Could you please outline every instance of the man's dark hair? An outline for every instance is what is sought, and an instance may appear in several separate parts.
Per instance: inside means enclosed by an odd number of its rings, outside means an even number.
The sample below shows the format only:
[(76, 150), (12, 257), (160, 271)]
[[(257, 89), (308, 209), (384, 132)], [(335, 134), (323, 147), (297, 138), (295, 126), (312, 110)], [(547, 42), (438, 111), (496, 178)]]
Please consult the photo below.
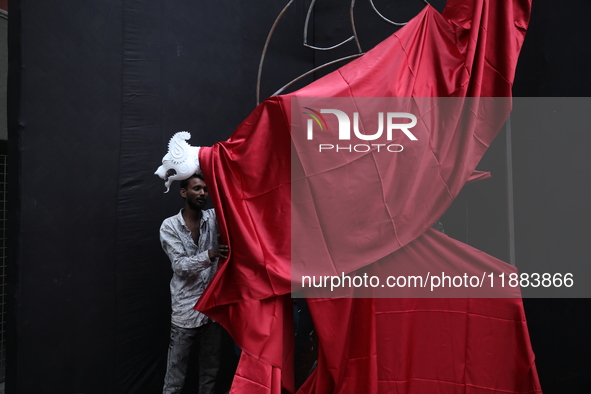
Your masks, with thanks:
[(180, 181), (180, 188), (186, 190), (188, 186), (190, 179), (194, 178), (198, 178), (204, 181), (205, 183), (205, 180), (202, 174), (194, 173), (196, 174), (194, 174), (188, 178)]

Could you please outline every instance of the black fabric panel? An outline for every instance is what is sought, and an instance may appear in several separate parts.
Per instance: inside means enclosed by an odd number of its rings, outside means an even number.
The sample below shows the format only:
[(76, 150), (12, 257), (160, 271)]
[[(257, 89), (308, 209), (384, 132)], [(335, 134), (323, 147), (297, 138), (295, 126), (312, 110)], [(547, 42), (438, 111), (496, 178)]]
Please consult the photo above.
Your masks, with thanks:
[(153, 1), (124, 0), (122, 13), (123, 25), (123, 73), (122, 77), (121, 128), (119, 135), (120, 153), (118, 160), (118, 191), (116, 209), (116, 229), (113, 239), (116, 243), (115, 270), (116, 285), (115, 292), (116, 302), (114, 376), (114, 393), (150, 392), (162, 381), (163, 359), (166, 343), (162, 333), (166, 328), (166, 313), (169, 298), (166, 289), (167, 275), (166, 266), (162, 261), (158, 238), (159, 219), (162, 214), (163, 199), (153, 181), (153, 163), (163, 142), (161, 136), (161, 121), (163, 109), (161, 53), (162, 39), (161, 3)]
[[(586, 149), (591, 145), (591, 135), (587, 132), (590, 120), (591, 97), (579, 98), (537, 98), (535, 107), (516, 100), (516, 109), (521, 116), (514, 116), (515, 218), (517, 246), (515, 259), (523, 272), (572, 273), (579, 289), (588, 288), (587, 284), (591, 234), (589, 201), (591, 196), (591, 163)], [(591, 306), (591, 299), (534, 299), (526, 301), (533, 347), (536, 353), (542, 386), (548, 393), (583, 392), (588, 385), (587, 377), (591, 364), (587, 355), (591, 349), (588, 333), (591, 329), (591, 319), (587, 312)]]
[[(516, 261), (545, 268), (553, 268), (553, 272), (561, 272), (562, 262), (581, 261), (581, 268), (588, 266), (591, 212), (589, 208), (591, 171), (588, 150), (591, 145), (587, 123), (573, 124), (568, 115), (575, 109), (579, 120), (588, 117), (588, 104), (581, 108), (553, 106), (539, 106), (529, 118), (534, 122), (513, 126), (515, 188)], [(583, 43), (591, 34), (591, 26), (585, 18), (591, 13), (591, 3), (584, 0), (568, 0), (559, 4), (550, 0), (534, 0), (531, 21), (517, 69), (513, 95), (523, 97), (584, 97), (587, 103), (591, 94), (591, 75), (588, 70), (591, 63), (591, 47)], [(541, 384), (545, 394), (580, 393), (588, 391), (588, 374), (591, 369), (590, 350), (591, 315), (587, 313), (591, 308), (591, 299), (525, 299), (524, 304)], [(555, 124), (555, 133), (540, 133), (536, 124)], [(579, 280), (579, 285), (586, 287), (587, 283)]]
[(514, 95), (520, 97), (585, 97), (591, 95), (591, 78), (588, 67), (591, 57), (591, 46), (580, 44), (591, 36), (591, 28), (586, 17), (591, 13), (591, 3), (585, 0), (567, 0), (559, 4), (550, 0), (535, 0), (532, 4), (532, 16), (518, 65), (514, 87)]
[(115, 309), (115, 244), (117, 183), (120, 120), (118, 115), (121, 101), (121, 16), (117, 9), (96, 2), (20, 3), (20, 69), (10, 83), (19, 84), (21, 98), (18, 104), (18, 126), (11, 122), (10, 139), (18, 153), (15, 169), (20, 182), (11, 191), (11, 198), (18, 196), (20, 205), (11, 235), (19, 237), (16, 249), (17, 265), (9, 282), (15, 287), (16, 336), (10, 339), (16, 351), (10, 356), (8, 374), (9, 386), (19, 393), (86, 392), (90, 386), (96, 392), (111, 392), (113, 368), (105, 368), (114, 357)]
[(9, 59), (7, 85), (7, 125), (10, 141), (8, 145), (7, 202), (7, 218), (9, 225), (7, 229), (7, 260), (6, 272), (7, 276), (6, 291), (6, 356), (7, 362), (5, 374), (5, 390), (16, 394), (18, 385), (16, 377), (19, 363), (17, 340), (18, 324), (20, 317), (17, 298), (18, 293), (20, 248), (21, 241), (18, 235), (20, 227), (20, 181), (19, 170), (20, 164), (19, 140), (18, 136), (21, 130), (19, 119), (19, 113), (21, 98), (21, 90), (20, 86), (21, 76), (21, 19), (20, 4), (13, 1), (10, 6), (11, 16), (8, 26), (8, 52)]

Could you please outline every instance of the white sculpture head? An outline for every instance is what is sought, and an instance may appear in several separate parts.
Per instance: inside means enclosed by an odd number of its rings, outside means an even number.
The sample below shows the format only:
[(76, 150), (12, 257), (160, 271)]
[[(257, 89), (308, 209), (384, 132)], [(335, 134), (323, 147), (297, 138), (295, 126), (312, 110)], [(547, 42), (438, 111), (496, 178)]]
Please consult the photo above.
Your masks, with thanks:
[(171, 183), (176, 180), (181, 180), (186, 179), (196, 173), (201, 173), (198, 156), (200, 147), (194, 147), (185, 142), (192, 137), (188, 131), (181, 131), (174, 134), (170, 140), (168, 146), (168, 153), (163, 157), (162, 164), (156, 171), (155, 174), (165, 181), (166, 193), (169, 191)]

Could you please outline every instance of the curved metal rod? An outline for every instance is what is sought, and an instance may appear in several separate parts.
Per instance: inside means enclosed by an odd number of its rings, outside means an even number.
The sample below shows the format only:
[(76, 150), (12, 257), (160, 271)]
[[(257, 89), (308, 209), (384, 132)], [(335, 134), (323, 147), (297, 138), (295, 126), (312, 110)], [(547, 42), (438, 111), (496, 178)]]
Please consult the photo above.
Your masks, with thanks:
[(313, 69), (305, 73), (294, 79), (274, 93), (272, 96), (278, 95), (284, 90), (296, 82), (313, 73), (328, 66), (332, 65), (339, 62), (356, 58), (361, 56), (365, 53), (360, 53), (348, 56), (338, 59), (332, 61), (324, 64)]
[(355, 39), (356, 44), (358, 49), (358, 52), (361, 53), (363, 52), (357, 35), (355, 23), (354, 18), (354, 12), (355, 0), (351, 0), (350, 11), (350, 17), (351, 25), (353, 32), (353, 36)]
[[(407, 24), (409, 22), (395, 22), (387, 18), (380, 13), (375, 6), (373, 0), (370, 0), (370, 3), (373, 9), (379, 17), (380, 17), (387, 22), (393, 25), (398, 26), (403, 26)], [(420, 0), (427, 5), (430, 5), (430, 3), (426, 0)]]
[(403, 22), (401, 23), (392, 21), (384, 16), (378, 11), (373, 2), (373, 0), (370, 0), (370, 3), (373, 9), (379, 17), (380, 17), (385, 21), (393, 25), (398, 26), (403, 26), (407, 24), (407, 22)]
[(257, 106), (260, 102), (260, 88), (261, 82), (262, 70), (267, 49), (271, 38), (275, 30), (278, 23), (287, 10), (295, 0), (290, 0), (283, 9), (277, 17), (271, 28), (269, 32), (264, 46), (259, 64), (257, 79), (256, 92), (256, 98)]
[(305, 21), (304, 30), (304, 39), (303, 46), (316, 50), (331, 50), (336, 48), (356, 38), (354, 35), (343, 41), (337, 44), (330, 47), (318, 47), (308, 44), (307, 41), (308, 29), (310, 17), (316, 0), (312, 0), (308, 9)]
[(312, 49), (317, 50), (325, 51), (334, 49), (342, 45), (355, 39), (355, 36), (352, 36), (347, 39), (333, 46), (329, 47), (318, 47), (310, 45), (306, 43), (303, 44), (304, 46)]

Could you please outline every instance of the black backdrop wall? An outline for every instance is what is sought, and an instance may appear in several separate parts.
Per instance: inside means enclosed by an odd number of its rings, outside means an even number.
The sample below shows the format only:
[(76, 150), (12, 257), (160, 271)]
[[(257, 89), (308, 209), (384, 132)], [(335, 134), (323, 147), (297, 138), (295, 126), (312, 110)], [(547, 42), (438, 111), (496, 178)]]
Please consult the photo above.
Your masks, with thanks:
[[(287, 1), (260, 2), (228, 0), (208, 1), (109, 0), (34, 2), (13, 0), (10, 4), (9, 135), (10, 189), (9, 346), (6, 393), (158, 393), (161, 389), (169, 327), (169, 264), (158, 243), (158, 227), (164, 218), (177, 212), (182, 202), (174, 188), (168, 195), (154, 172), (166, 150), (167, 141), (176, 130), (192, 131), (192, 145), (210, 145), (227, 137), (255, 106), (257, 71), (267, 32)], [(591, 135), (580, 132), (567, 136), (579, 142), (557, 152), (555, 136), (538, 136), (535, 129), (513, 127), (516, 260), (578, 259), (588, 256), (588, 204), (590, 161), (583, 158)], [(591, 8), (585, 0), (567, 0), (556, 6), (549, 0), (535, 0), (530, 30), (520, 60), (514, 91), (516, 96), (591, 96), (591, 77), (587, 73), (591, 48), (584, 43), (591, 31), (585, 19)], [(589, 300), (536, 300), (524, 300), (542, 385), (546, 393), (583, 392), (589, 369), (590, 331)], [(449, 234), (503, 259), (508, 260), (505, 143), (501, 134), (480, 168), (493, 171), (493, 179), (467, 187), (443, 220)], [(291, 79), (327, 61), (356, 52), (353, 42), (327, 54), (302, 47), (303, 25), (310, 0), (295, 1), (277, 27), (268, 50), (262, 73), (261, 96), (267, 97)], [(309, 35), (316, 45), (332, 45), (350, 36), (347, 0), (320, 0), (315, 8)], [(355, 17), (362, 47), (365, 51), (396, 30), (376, 16), (367, 1), (357, 1)], [(406, 21), (423, 7), (420, 0), (375, 1), (384, 14)], [(296, 88), (331, 70), (324, 70), (291, 87)], [(547, 193), (559, 184), (566, 188), (564, 193)], [(441, 11), (445, 0), (431, 2)]]

